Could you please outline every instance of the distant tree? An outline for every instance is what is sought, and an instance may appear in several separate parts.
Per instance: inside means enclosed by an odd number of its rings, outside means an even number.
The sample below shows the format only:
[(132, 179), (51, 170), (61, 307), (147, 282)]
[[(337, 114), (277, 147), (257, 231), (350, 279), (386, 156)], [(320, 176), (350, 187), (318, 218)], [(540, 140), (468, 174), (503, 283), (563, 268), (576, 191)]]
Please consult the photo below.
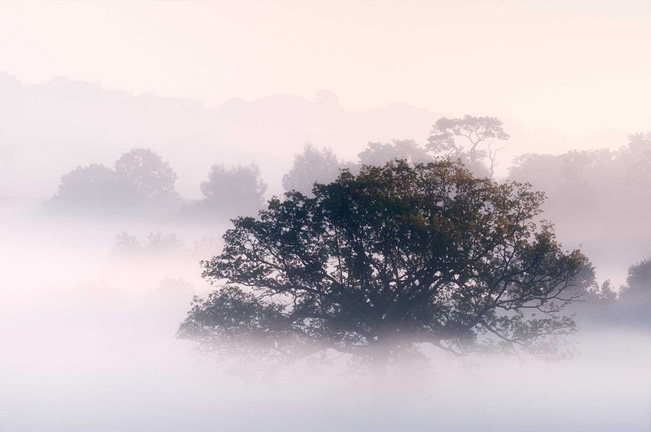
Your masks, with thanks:
[(116, 241), (113, 250), (113, 255), (120, 257), (126, 257), (130, 258), (142, 251), (142, 246), (138, 239), (134, 236), (123, 230), (116, 235)]
[(602, 320), (608, 316), (613, 314), (614, 308), (619, 304), (617, 293), (610, 280), (606, 280), (600, 285), (595, 282), (590, 286), (585, 289), (580, 302), (573, 304), (571, 308), (577, 311), (579, 318), (586, 319), (593, 321), (598, 320)]
[[(636, 134), (630, 136), (627, 144), (615, 150), (607, 149), (584, 151), (569, 151), (560, 155), (526, 154), (516, 159), (510, 171), (509, 180), (521, 182), (530, 182), (535, 190), (544, 190), (548, 198), (544, 205), (545, 217), (553, 220), (559, 237), (565, 242), (576, 244), (580, 243), (595, 261), (603, 263), (610, 267), (624, 268), (648, 250), (648, 236), (642, 233), (648, 232), (651, 215), (651, 145), (650, 134)], [(585, 306), (589, 307), (590, 300), (596, 300), (596, 297), (586, 298)]]
[(171, 200), (175, 200), (179, 198), (174, 188), (176, 175), (167, 162), (163, 161), (159, 156), (150, 150), (140, 149), (134, 149), (122, 155), (115, 163), (115, 170), (100, 164), (92, 164), (86, 167), (79, 166), (74, 170), (62, 176), (59, 189), (51, 204), (67, 209), (74, 208), (99, 212), (103, 215), (122, 213), (127, 214), (136, 210), (144, 210), (143, 205), (160, 204), (168, 206)]
[(553, 347), (553, 337), (575, 331), (575, 321), (559, 312), (581, 294), (581, 288), (592, 284), (593, 272), (586, 258), (579, 251), (563, 252), (549, 224), (538, 228), (532, 220), (539, 212), (544, 196), (519, 183), (496, 184), (490, 180), (476, 178), (458, 164), (444, 161), (413, 165), (401, 160), (380, 167), (364, 166), (356, 176), (344, 170), (335, 182), (314, 187), (314, 198), (293, 192), (286, 193), (284, 202), (274, 197), (257, 218), (243, 216), (233, 221), (235, 227), (225, 233), (222, 253), (203, 263), (203, 277), (223, 285), (205, 299), (197, 299), (178, 332), (179, 337), (196, 340), (204, 350), (257, 350), (302, 355), (330, 349), (371, 359), (379, 369), (385, 368), (389, 359), (427, 343), (459, 355), (486, 346), (511, 350), (520, 347), (541, 353)]
[(183, 250), (185, 246), (184, 242), (174, 234), (170, 234), (164, 235), (159, 232), (154, 233), (150, 233), (147, 240), (146, 252), (160, 254), (172, 254), (177, 253)]
[(71, 172), (62, 176), (58, 191), (55, 197), (55, 202), (68, 205), (76, 205), (110, 207), (133, 203), (133, 197), (134, 191), (133, 187), (113, 170), (101, 164), (92, 164), (85, 167), (79, 166)]
[(159, 232), (151, 233), (148, 235), (146, 243), (140, 241), (134, 236), (123, 230), (116, 235), (116, 240), (113, 252), (114, 255), (119, 257), (132, 258), (138, 255), (166, 255), (177, 254), (185, 250), (185, 245), (183, 241), (174, 234), (168, 234), (164, 235)]
[(629, 135), (629, 142), (626, 149), (631, 155), (639, 157), (641, 156), (643, 160), (638, 160), (639, 164), (644, 164), (647, 158), (651, 157), (651, 132), (641, 132)]
[(621, 298), (623, 302), (636, 305), (651, 316), (651, 258), (647, 258), (629, 268), (625, 287), (621, 290)]
[(606, 304), (611, 305), (615, 304), (618, 300), (617, 296), (617, 292), (613, 286), (610, 280), (605, 280), (601, 285), (595, 284), (593, 289), (587, 289), (584, 298), (589, 303)]
[(148, 149), (137, 148), (131, 150), (120, 157), (115, 164), (115, 170), (117, 174), (121, 176), (133, 185), (138, 194), (145, 200), (158, 201), (179, 198), (174, 185), (178, 176), (171, 167), (168, 162), (164, 161), (158, 154)]
[(651, 188), (651, 133), (638, 133), (630, 135), (628, 144), (620, 149), (617, 154), (617, 162), (623, 167), (624, 175), (623, 181), (627, 188), (633, 188), (644, 193)]
[(495, 143), (495, 141), (506, 141), (510, 137), (503, 129), (501, 120), (493, 117), (475, 117), (467, 115), (462, 119), (455, 119), (441, 118), (436, 122), (428, 139), (427, 148), (438, 156), (443, 156), (453, 159), (459, 159), (473, 172), (478, 175), (486, 174), (492, 179), (498, 152), (504, 148), (504, 144)]
[(421, 147), (412, 140), (394, 140), (391, 144), (387, 143), (369, 143), (366, 149), (358, 154), (360, 164), (365, 165), (369, 165), (382, 166), (391, 161), (398, 159), (407, 161), (413, 163), (425, 163), (431, 161), (432, 158), (428, 155), (426, 150)]
[(306, 194), (310, 194), (315, 182), (322, 183), (328, 183), (336, 179), (339, 173), (340, 164), (333, 152), (328, 149), (319, 150), (314, 148), (311, 144), (307, 144), (301, 154), (296, 155), (291, 170), (283, 176), (282, 184), (285, 191), (290, 191), (294, 190)]
[[(616, 150), (605, 149), (586, 151), (570, 151), (560, 155), (526, 154), (517, 158), (511, 168), (509, 176), (510, 180), (532, 183), (535, 189), (545, 191), (549, 198), (545, 208), (546, 213), (557, 222), (557, 226), (569, 232), (575, 232), (590, 225), (601, 231), (615, 223), (621, 227), (618, 231), (610, 230), (617, 238), (621, 237), (622, 230), (632, 230), (638, 232), (648, 226), (648, 221), (651, 216), (651, 209), (648, 204), (651, 191), (651, 143), (650, 134), (636, 134), (630, 136), (628, 144)], [(613, 239), (606, 238), (603, 232), (600, 237), (609, 244)]]
[(546, 154), (526, 153), (517, 157), (509, 169), (509, 179), (515, 181), (532, 183), (538, 190), (543, 190), (547, 193), (551, 193), (560, 183), (560, 175), (562, 175), (561, 166), (558, 155)]
[(249, 166), (239, 166), (232, 168), (227, 168), (223, 165), (212, 165), (208, 180), (200, 184), (200, 188), (205, 198), (204, 203), (208, 209), (225, 214), (255, 214), (264, 204), (264, 196), (267, 186), (262, 179), (257, 165), (253, 164)]
[(510, 171), (510, 179), (518, 181), (527, 181), (532, 183), (536, 189), (545, 191), (550, 198), (549, 205), (549, 213), (557, 220), (569, 216), (574, 216), (579, 224), (589, 214), (593, 214), (599, 198), (599, 187), (595, 181), (597, 176), (602, 175), (612, 181), (612, 176), (608, 176), (607, 161), (613, 157), (608, 149), (594, 151), (570, 151), (561, 155), (531, 154), (520, 155), (515, 161)]

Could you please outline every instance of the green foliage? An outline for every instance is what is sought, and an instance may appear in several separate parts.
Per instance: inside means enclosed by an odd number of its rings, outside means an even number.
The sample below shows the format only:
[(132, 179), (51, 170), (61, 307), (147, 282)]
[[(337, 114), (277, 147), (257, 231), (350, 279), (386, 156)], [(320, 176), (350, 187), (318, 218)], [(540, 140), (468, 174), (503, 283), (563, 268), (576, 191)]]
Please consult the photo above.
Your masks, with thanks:
[(227, 285), (211, 293), (206, 299), (194, 298), (188, 318), (181, 325), (178, 332), (179, 337), (191, 339), (200, 343), (199, 348), (206, 352), (214, 352), (245, 357), (287, 358), (291, 356), (303, 356), (311, 354), (326, 347), (313, 340), (308, 340), (298, 336), (305, 330), (289, 318), (286, 305), (265, 301), (250, 293), (245, 292), (237, 286)]
[(379, 167), (366, 165), (357, 176), (344, 170), (335, 182), (315, 186), (313, 198), (294, 191), (286, 194), (284, 200), (273, 198), (257, 218), (240, 217), (225, 235), (222, 253), (203, 263), (203, 276), (218, 284), (228, 282), (205, 300), (198, 299), (180, 330), (179, 336), (198, 340), (205, 349), (224, 349), (224, 345), (249, 348), (262, 338), (266, 347), (302, 347), (302, 353), (329, 348), (342, 352), (375, 358), (380, 364), (408, 349), (429, 343), (459, 355), (499, 341), (502, 349), (547, 347), (555, 336), (575, 331), (574, 321), (558, 313), (581, 294), (583, 287), (592, 283), (593, 273), (586, 258), (578, 251), (564, 252), (555, 239), (551, 225), (536, 226), (532, 221), (539, 212), (544, 196), (519, 183), (498, 184), (490, 180), (475, 178), (459, 164), (441, 160), (422, 165), (398, 161)]

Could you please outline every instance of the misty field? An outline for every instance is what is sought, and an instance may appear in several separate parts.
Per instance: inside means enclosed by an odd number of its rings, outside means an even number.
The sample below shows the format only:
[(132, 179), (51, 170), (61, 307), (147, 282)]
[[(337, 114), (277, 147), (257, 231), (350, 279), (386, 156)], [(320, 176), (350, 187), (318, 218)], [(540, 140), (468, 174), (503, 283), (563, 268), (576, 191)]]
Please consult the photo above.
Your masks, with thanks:
[(651, 55), (651, 2), (647, 0), (504, 1), (500, 0), (354, 0), (76, 1), (0, 1), (0, 432), (651, 432)]
[[(398, 430), (525, 431), (646, 431), (649, 427), (651, 349), (648, 332), (619, 327), (608, 329), (588, 329), (568, 338), (577, 353), (573, 359), (546, 363), (530, 356), (473, 356), (461, 359), (432, 350), (430, 368), (408, 367), (379, 382), (371, 379), (344, 358), (331, 364), (305, 363), (273, 370), (255, 366), (239, 367), (236, 361), (199, 356), (191, 343), (173, 338), (194, 294), (205, 295), (210, 287), (198, 277), (201, 239), (195, 229), (178, 234), (185, 244), (177, 249), (145, 251), (126, 257), (115, 247), (115, 233), (125, 228), (145, 239), (151, 226), (101, 223), (47, 223), (17, 204), (3, 213), (2, 236), (3, 285), (0, 294), (0, 338), (4, 343), (0, 365), (3, 430), (12, 431), (216, 430), (301, 430), (392, 431)], [(162, 233), (172, 227), (159, 226)]]

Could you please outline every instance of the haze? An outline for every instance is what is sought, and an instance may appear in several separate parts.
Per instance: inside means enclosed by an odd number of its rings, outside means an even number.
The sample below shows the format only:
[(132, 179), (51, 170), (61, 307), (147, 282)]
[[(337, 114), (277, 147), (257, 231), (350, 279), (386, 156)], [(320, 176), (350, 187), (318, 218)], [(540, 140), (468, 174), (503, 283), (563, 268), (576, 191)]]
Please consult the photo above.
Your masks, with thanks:
[(41, 83), (58, 76), (94, 82), (111, 89), (168, 97), (196, 99), (214, 107), (233, 97), (253, 100), (276, 94), (287, 94), (310, 98), (321, 88), (336, 92), (345, 108), (364, 109), (400, 102), (450, 115), (489, 114), (521, 121), (529, 128), (548, 128), (577, 139), (608, 129), (629, 131), (643, 129), (649, 124), (649, 76), (651, 61), (646, 54), (651, 47), (651, 5), (645, 1), (502, 2), (479, 1), (389, 2), (234, 2), (39, 2), (0, 3), (0, 69), (27, 83)]
[[(651, 2), (647, 1), (274, 1), (76, 2), (0, 2), (0, 398), (0, 431), (387, 431), (648, 431), (651, 426), (651, 58)], [(246, 362), (235, 356), (200, 353), (195, 342), (175, 337), (195, 295), (204, 298), (216, 287), (201, 277), (201, 262), (220, 253), (232, 217), (256, 215), (269, 199), (295, 188), (308, 196), (314, 182), (333, 182), (342, 168), (357, 173), (363, 164), (380, 165), (397, 158), (420, 163), (471, 153), (437, 153), (430, 144), (435, 124), (440, 118), (491, 122), (506, 133), (495, 161), (493, 180), (527, 182), (547, 195), (540, 219), (550, 220), (565, 251), (580, 247), (594, 266), (596, 281), (568, 311), (575, 314), (580, 331), (562, 340), (572, 357), (551, 362), (526, 353), (518, 356), (472, 354), (462, 359), (434, 349), (425, 352), (429, 361), (398, 364), (385, 377), (375, 377), (350, 355), (314, 357), (279, 367), (261, 359)], [(489, 158), (482, 152), (471, 172), (488, 177)]]

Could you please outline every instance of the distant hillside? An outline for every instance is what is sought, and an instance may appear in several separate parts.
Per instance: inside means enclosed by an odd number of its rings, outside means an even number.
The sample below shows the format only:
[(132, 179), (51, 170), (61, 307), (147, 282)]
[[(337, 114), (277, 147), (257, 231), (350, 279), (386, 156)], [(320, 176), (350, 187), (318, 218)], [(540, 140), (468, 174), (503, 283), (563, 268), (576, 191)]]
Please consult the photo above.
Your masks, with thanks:
[[(432, 110), (397, 104), (362, 111), (347, 109), (341, 106), (336, 95), (328, 91), (319, 91), (313, 100), (292, 96), (276, 95), (253, 101), (233, 99), (215, 108), (207, 108), (199, 101), (160, 98), (152, 95), (136, 96), (125, 92), (105, 89), (99, 85), (60, 78), (38, 85), (25, 85), (9, 75), (0, 72), (0, 196), (20, 196), (49, 198), (56, 192), (61, 175), (80, 165), (99, 163), (110, 165), (123, 153), (134, 147), (149, 147), (171, 162), (179, 177), (177, 188), (184, 197), (193, 198), (200, 197), (198, 184), (206, 178), (210, 166), (214, 163), (239, 164), (258, 163), (269, 186), (268, 194), (281, 193), (280, 180), (291, 165), (293, 157), (309, 141), (317, 147), (329, 146), (340, 158), (351, 160), (370, 142), (412, 138), (422, 143), (427, 137), (432, 125), (440, 115)], [(523, 130), (514, 120), (503, 119), (512, 138), (498, 172), (504, 173), (513, 155), (525, 152), (550, 152), (565, 145), (575, 148), (620, 146), (627, 133), (619, 132), (582, 143), (572, 142), (551, 132), (537, 133)], [(473, 113), (481, 115), (499, 115), (499, 113)]]

